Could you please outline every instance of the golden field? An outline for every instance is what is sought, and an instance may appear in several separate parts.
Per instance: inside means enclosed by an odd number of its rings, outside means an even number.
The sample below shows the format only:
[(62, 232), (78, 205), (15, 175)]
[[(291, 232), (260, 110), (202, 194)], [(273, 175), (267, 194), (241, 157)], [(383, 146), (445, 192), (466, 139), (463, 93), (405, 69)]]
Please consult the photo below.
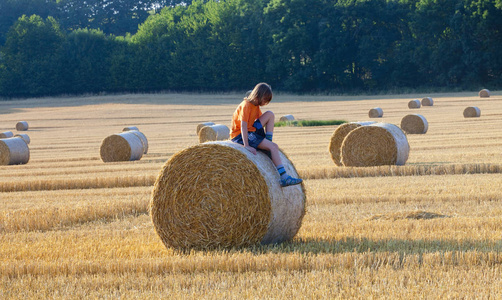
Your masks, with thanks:
[[(304, 179), (307, 193), (307, 210), (300, 231), (292, 241), (282, 244), (236, 249), (180, 253), (166, 248), (154, 230), (148, 211), (151, 189), (162, 166), (174, 153), (198, 143), (196, 125), (208, 121), (230, 126), (231, 116), (243, 94), (149, 94), (30, 99), (0, 102), (0, 131), (14, 131), (17, 121), (28, 121), (30, 128), (25, 133), (30, 136), (30, 161), (27, 165), (0, 166), (0, 299), (93, 299), (98, 298), (143, 299), (290, 299), (348, 298), (369, 299), (501, 299), (502, 292), (502, 92), (492, 92), (491, 98), (479, 98), (476, 93), (342, 97), (338, 96), (297, 96), (278, 94), (264, 110), (273, 110), (277, 117), (291, 113), (296, 119), (313, 120), (380, 121), (399, 125), (402, 118), (409, 113), (421, 113), (429, 122), (427, 134), (407, 136), (411, 151), (406, 165), (359, 168), (337, 167), (331, 159), (328, 148), (331, 136), (337, 126), (302, 127), (276, 127), (274, 139), (288, 156)], [(149, 151), (140, 161), (103, 163), (99, 155), (101, 140), (127, 126), (136, 126), (148, 137)], [(434, 106), (408, 109), (408, 101), (428, 96), (434, 98)], [(481, 111), (481, 118), (463, 118), (463, 109), (469, 106), (478, 106)], [(368, 110), (380, 106), (384, 112), (382, 119), (368, 119)]]

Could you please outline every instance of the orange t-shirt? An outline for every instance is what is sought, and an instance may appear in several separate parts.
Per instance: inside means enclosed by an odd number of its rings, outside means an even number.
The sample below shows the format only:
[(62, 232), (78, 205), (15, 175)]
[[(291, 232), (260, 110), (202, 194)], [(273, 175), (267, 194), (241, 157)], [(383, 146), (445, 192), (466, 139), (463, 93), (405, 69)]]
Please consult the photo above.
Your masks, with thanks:
[(231, 131), (230, 138), (233, 139), (241, 133), (241, 121), (247, 122), (247, 126), (248, 132), (253, 132), (257, 130), (253, 126), (254, 121), (259, 118), (262, 114), (260, 106), (256, 106), (244, 99), (237, 108), (233, 114), (231, 127)]

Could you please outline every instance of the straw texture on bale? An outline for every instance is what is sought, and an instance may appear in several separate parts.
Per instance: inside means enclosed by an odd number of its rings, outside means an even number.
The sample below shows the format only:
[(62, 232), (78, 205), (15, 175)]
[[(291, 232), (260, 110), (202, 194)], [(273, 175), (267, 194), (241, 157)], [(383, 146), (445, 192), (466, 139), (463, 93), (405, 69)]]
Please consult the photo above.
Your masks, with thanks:
[(14, 136), (14, 134), (10, 131), (4, 131), (6, 132), (1, 132), (0, 134), (0, 138), (10, 138)]
[(344, 166), (363, 167), (369, 166), (392, 165), (404, 165), (408, 158), (410, 148), (405, 134), (400, 128), (395, 125), (386, 123), (376, 123), (366, 126), (361, 126), (351, 131), (345, 138), (341, 147), (341, 161)]
[(199, 134), (198, 133), (199, 138), (199, 142), (202, 143), (210, 141), (221, 141), (229, 139), (230, 135), (230, 129), (225, 125), (220, 124), (216, 124), (214, 125), (206, 126), (200, 129)]
[(130, 131), (120, 133), (111, 135), (105, 138), (102, 142), (100, 149), (100, 156), (103, 162), (130, 161), (142, 159), (141, 158), (144, 152), (143, 144), (140, 138), (135, 134), (131, 131)]
[(479, 108), (477, 107), (468, 107), (464, 110), (463, 114), (465, 118), (476, 117), (480, 117), (481, 112)]
[(490, 97), (490, 91), (487, 89), (483, 89), (479, 91), (479, 97)]
[(383, 111), (380, 107), (377, 107), (370, 109), (368, 114), (370, 118), (378, 118), (383, 116)]
[(341, 146), (344, 139), (350, 131), (361, 126), (365, 126), (376, 123), (372, 121), (366, 122), (354, 122), (346, 123), (342, 124), (336, 128), (331, 137), (329, 146), (329, 150), (332, 159), (337, 166), (342, 166), (341, 159)]
[(295, 119), (293, 115), (289, 114), (287, 115), (281, 116), (280, 119), (281, 123), (283, 121), (285, 122), (290, 121), (294, 121)]
[(24, 164), (28, 163), (30, 156), (30, 152), (27, 143), (23, 139), (16, 137), (1, 139), (0, 142), (0, 165), (9, 165)]
[[(196, 145), (178, 152), (167, 161), (159, 173), (153, 188), (150, 204), (150, 212), (154, 228), (166, 247), (183, 250), (239, 247), (253, 245), (259, 243), (266, 244), (283, 242), (292, 239), (300, 228), (305, 212), (305, 192), (303, 184), (281, 188), (277, 169), (267, 155), (261, 152), (253, 154), (240, 145), (229, 141), (217, 141)], [(281, 151), (280, 155), (286, 171), (292, 176), (298, 176), (297, 170)]]
[(20, 121), (18, 122), (17, 122), (16, 126), (16, 130), (19, 131), (27, 131), (29, 127), (28, 123), (25, 121)]
[(417, 114), (409, 114), (402, 118), (401, 123), (401, 128), (405, 133), (412, 134), (424, 134), (427, 132), (428, 128), (428, 123), (426, 119), (426, 118), (421, 115)]
[(25, 144), (30, 144), (31, 140), (29, 136), (26, 134), (16, 134), (15, 137), (18, 137), (22, 139), (27, 143)]
[(213, 122), (206, 122), (202, 123), (199, 123), (197, 126), (196, 131), (197, 135), (198, 135), (200, 131), (203, 127), (208, 126), (215, 125), (215, 123)]
[(433, 106), (434, 102), (432, 98), (430, 97), (426, 97), (422, 99), (421, 104), (423, 106)]
[(140, 138), (143, 148), (143, 154), (147, 154), (149, 145), (148, 146), (148, 141), (145, 135), (141, 132), (137, 130), (130, 130), (130, 132), (134, 134)]
[(408, 102), (408, 107), (411, 109), (420, 108), (421, 106), (421, 102), (417, 99), (415, 99)]
[(134, 130), (139, 131), (139, 129), (135, 126), (126, 126), (128, 127), (124, 127), (122, 131), (124, 132), (125, 131), (129, 131)]

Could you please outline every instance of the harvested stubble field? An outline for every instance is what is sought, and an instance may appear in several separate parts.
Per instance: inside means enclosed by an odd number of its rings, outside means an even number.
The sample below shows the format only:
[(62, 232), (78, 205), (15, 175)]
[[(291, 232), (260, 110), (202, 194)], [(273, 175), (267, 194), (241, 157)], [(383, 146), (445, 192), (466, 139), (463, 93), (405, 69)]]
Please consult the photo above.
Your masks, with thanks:
[[(27, 120), (30, 125), (30, 161), (27, 165), (0, 166), (0, 299), (89, 298), (155, 299), (176, 298), (238, 299), (243, 298), (374, 298), (469, 298), (496, 299), (502, 297), (502, 156), (502, 92), (492, 92), (491, 98), (480, 98), (474, 93), (433, 94), (434, 105), (415, 110), (427, 119), (430, 128), (426, 134), (407, 135), (411, 150), (406, 166), (355, 168), (336, 167), (327, 149), (335, 126), (276, 128), (274, 139), (289, 157), (305, 180), (308, 209), (296, 239), (284, 244), (227, 250), (181, 253), (166, 249), (155, 232), (147, 210), (153, 183), (164, 162), (176, 152), (198, 143), (196, 128), (198, 123), (209, 121), (230, 126), (231, 114), (243, 95), (235, 94), (213, 95), (169, 94), (30, 99), (0, 102), (0, 131), (14, 130), (17, 120)], [(367, 121), (369, 108), (380, 106), (385, 114), (377, 120), (399, 125), (401, 118), (409, 113), (408, 101), (423, 95), (372, 97), (345, 97), (276, 95), (268, 108), (278, 116), (292, 114), (299, 120), (326, 120)], [(124, 126), (136, 126), (148, 137), (149, 151), (140, 161), (104, 163), (99, 159), (100, 142), (106, 137), (121, 131)], [(483, 111), (480, 118), (465, 119), (462, 112), (466, 106), (477, 106)]]

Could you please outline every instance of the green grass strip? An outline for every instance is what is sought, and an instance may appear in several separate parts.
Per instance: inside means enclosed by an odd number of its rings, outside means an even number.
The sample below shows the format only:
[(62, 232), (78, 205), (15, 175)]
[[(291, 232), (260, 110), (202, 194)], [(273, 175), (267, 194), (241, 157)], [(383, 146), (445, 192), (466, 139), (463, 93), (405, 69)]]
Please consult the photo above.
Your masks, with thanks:
[(347, 122), (343, 120), (295, 120), (293, 121), (283, 121), (277, 122), (273, 125), (276, 127), (294, 126), (298, 127), (311, 126), (320, 126), (335, 125), (339, 125)]

